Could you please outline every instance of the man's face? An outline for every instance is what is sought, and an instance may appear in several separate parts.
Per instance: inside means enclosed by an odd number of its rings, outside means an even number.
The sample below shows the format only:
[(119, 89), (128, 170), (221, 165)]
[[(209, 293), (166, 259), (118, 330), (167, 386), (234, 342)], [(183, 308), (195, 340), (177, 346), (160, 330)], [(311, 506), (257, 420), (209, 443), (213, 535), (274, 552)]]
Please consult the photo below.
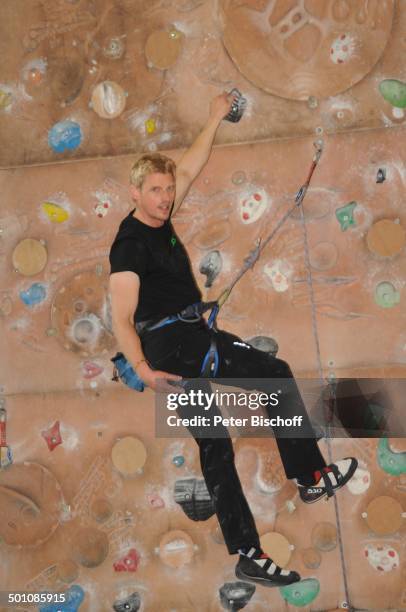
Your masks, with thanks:
[(136, 207), (141, 219), (154, 226), (159, 226), (168, 219), (171, 207), (175, 197), (175, 181), (171, 174), (155, 173), (151, 173), (145, 177), (142, 187), (139, 189), (132, 185), (130, 189), (133, 197), (136, 201)]

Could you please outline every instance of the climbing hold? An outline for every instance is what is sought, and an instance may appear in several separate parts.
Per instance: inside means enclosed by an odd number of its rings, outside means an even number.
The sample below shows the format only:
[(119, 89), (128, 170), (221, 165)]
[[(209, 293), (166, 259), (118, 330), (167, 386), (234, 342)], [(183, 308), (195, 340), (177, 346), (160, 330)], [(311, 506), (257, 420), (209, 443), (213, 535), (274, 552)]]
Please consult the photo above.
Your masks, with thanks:
[(35, 239), (27, 238), (20, 241), (15, 248), (12, 255), (12, 260), (14, 269), (25, 276), (32, 276), (37, 274), (43, 270), (47, 262), (47, 250), (41, 241)]
[(406, 473), (406, 452), (394, 452), (390, 447), (388, 438), (384, 437), (380, 439), (377, 450), (377, 461), (380, 468), (392, 476), (398, 476)]
[(173, 463), (176, 467), (180, 467), (184, 464), (185, 460), (183, 456), (181, 455), (173, 457), (172, 461)]
[(175, 481), (174, 494), (175, 502), (179, 504), (187, 516), (194, 521), (204, 521), (214, 515), (215, 511), (211, 497), (206, 485), (204, 479), (188, 478)]
[(13, 461), (11, 448), (7, 445), (6, 436), (7, 410), (3, 407), (0, 407), (0, 470), (1, 470), (9, 466)]
[(273, 288), (278, 292), (285, 292), (289, 287), (289, 279), (292, 274), (292, 270), (291, 265), (286, 261), (280, 260), (276, 260), (271, 263), (264, 265), (264, 271), (271, 281)]
[(45, 299), (46, 295), (46, 289), (44, 285), (40, 283), (33, 283), (27, 291), (21, 290), (19, 294), (22, 301), (28, 306), (33, 306), (41, 302)]
[(52, 426), (47, 430), (43, 430), (41, 433), (42, 437), (46, 440), (49, 450), (52, 451), (60, 444), (63, 442), (60, 433), (60, 428), (59, 430), (60, 425), (59, 421), (56, 421), (53, 426)]
[(170, 68), (177, 60), (182, 48), (182, 37), (181, 33), (174, 29), (170, 31), (161, 30), (151, 33), (147, 40), (145, 47), (145, 53), (148, 64), (156, 68), (163, 70)]
[(323, 552), (327, 552), (332, 550), (336, 547), (337, 543), (337, 531), (336, 526), (331, 523), (327, 522), (320, 522), (315, 525), (312, 531), (311, 535), (311, 539), (313, 547)]
[(316, 569), (320, 566), (321, 560), (321, 555), (319, 551), (314, 548), (307, 548), (302, 551), (302, 556), (303, 562), (305, 566), (311, 569)]
[(135, 572), (138, 568), (140, 560), (140, 556), (136, 549), (130, 549), (126, 555), (117, 561), (113, 563), (113, 567), (115, 571), (119, 572), (126, 571), (131, 572)]
[(387, 219), (383, 219), (373, 224), (369, 230), (366, 239), (369, 250), (375, 254), (385, 257), (392, 257), (400, 253), (403, 249), (406, 243), (406, 234), (404, 228), (394, 220)]
[(397, 305), (400, 301), (400, 294), (395, 288), (393, 284), (389, 282), (381, 282), (376, 286), (374, 295), (375, 301), (380, 307), (385, 308), (391, 308)]
[(355, 49), (355, 42), (354, 38), (347, 34), (342, 34), (334, 40), (330, 49), (330, 59), (336, 64), (341, 64), (349, 60), (353, 54)]
[(353, 476), (347, 484), (348, 488), (352, 494), (357, 495), (363, 494), (369, 487), (371, 483), (371, 476), (369, 471), (358, 467), (355, 472)]
[(265, 336), (256, 336), (252, 338), (245, 341), (255, 348), (264, 352), (266, 352), (275, 357), (279, 348), (278, 343), (273, 338)]
[(244, 608), (248, 603), (254, 594), (256, 589), (255, 585), (246, 582), (236, 581), (237, 582), (224, 583), (219, 590), (220, 602), (223, 608), (230, 611), (235, 612)]
[(79, 608), (85, 597), (85, 593), (83, 589), (78, 585), (73, 585), (64, 593), (66, 598), (65, 602), (52, 603), (39, 606), (39, 612), (77, 612)]
[(316, 579), (305, 579), (279, 589), (282, 596), (287, 602), (297, 607), (303, 607), (314, 601), (320, 590), (320, 582)]
[(386, 169), (384, 168), (379, 168), (377, 172), (376, 183), (383, 183), (386, 179)]
[(392, 546), (385, 544), (375, 545), (369, 544), (364, 547), (364, 554), (371, 566), (378, 571), (389, 572), (399, 567), (399, 556), (396, 550)]
[(126, 436), (115, 443), (112, 449), (111, 456), (114, 467), (122, 474), (126, 476), (133, 475), (141, 471), (145, 463), (147, 457), (147, 453), (144, 445), (141, 440), (131, 436)]
[(102, 498), (98, 498), (93, 501), (91, 508), (91, 515), (98, 523), (102, 523), (108, 520), (112, 516), (113, 512), (113, 508), (109, 500)]
[(61, 206), (57, 204), (47, 201), (42, 204), (42, 208), (50, 220), (55, 223), (61, 223), (65, 221), (69, 218), (69, 213)]
[(242, 96), (241, 92), (235, 88), (231, 90), (229, 95), (234, 97), (233, 103), (229, 112), (224, 118), (226, 120), (234, 123), (239, 122), (244, 113), (246, 106), (247, 102), (246, 98)]
[(165, 503), (162, 497), (157, 493), (150, 493), (152, 494), (147, 494), (147, 500), (152, 508), (160, 508), (165, 507)]
[(5, 109), (9, 106), (11, 105), (13, 97), (11, 92), (5, 91), (1, 89), (0, 90), (0, 109)]
[(83, 370), (82, 368), (83, 376), (84, 378), (89, 379), (93, 378), (99, 375), (103, 372), (103, 367), (100, 366), (95, 363), (90, 361), (86, 361), (83, 365)]
[(79, 574), (79, 570), (78, 566), (74, 561), (70, 559), (65, 560), (58, 563), (56, 568), (58, 576), (62, 581), (68, 584), (76, 580)]
[(124, 53), (125, 49), (125, 44), (121, 37), (113, 37), (115, 38), (108, 39), (102, 50), (103, 55), (108, 58), (113, 60), (117, 60), (121, 58)]
[(260, 188), (256, 189), (246, 189), (240, 197), (239, 203), (240, 217), (241, 221), (245, 224), (250, 224), (256, 222), (264, 213), (268, 205), (268, 196), (264, 189)]
[(80, 125), (76, 122), (68, 120), (65, 120), (54, 125), (49, 132), (48, 137), (48, 145), (57, 153), (62, 153), (66, 150), (72, 150), (77, 148), (80, 144), (82, 140), (82, 134)]
[(275, 563), (284, 568), (289, 562), (292, 552), (293, 547), (285, 536), (277, 532), (270, 532), (263, 534), (260, 538), (261, 549), (270, 556), (271, 556)]
[(319, 242), (311, 249), (310, 254), (310, 263), (313, 268), (317, 270), (327, 270), (333, 268), (337, 262), (339, 252), (337, 247), (334, 243), (328, 242)]
[(156, 130), (156, 121), (152, 118), (150, 118), (145, 121), (145, 127), (147, 134), (153, 134)]
[(231, 179), (233, 184), (238, 185), (240, 185), (246, 182), (247, 179), (244, 171), (237, 171), (235, 172), (234, 172)]
[(346, 205), (335, 210), (336, 217), (339, 222), (341, 226), (341, 231), (346, 231), (351, 225), (355, 225), (354, 214), (354, 210), (357, 205), (357, 202), (353, 201)]
[(402, 523), (402, 505), (395, 499), (388, 496), (379, 496), (371, 501), (368, 505), (366, 511), (363, 515), (366, 519), (369, 528), (376, 534), (382, 536), (396, 533), (401, 527)]
[(104, 531), (91, 527), (84, 527), (78, 529), (75, 535), (74, 550), (75, 560), (83, 566), (89, 568), (93, 568), (101, 565), (108, 555), (109, 549), (109, 543), (107, 535)]
[(166, 533), (161, 539), (159, 545), (159, 556), (164, 563), (172, 568), (177, 569), (187, 564), (192, 560), (194, 553), (194, 545), (190, 536), (182, 531), (176, 530)]
[(211, 287), (215, 279), (221, 271), (222, 267), (222, 259), (221, 254), (217, 249), (206, 254), (201, 261), (199, 269), (200, 273), (207, 276), (205, 287)]
[(117, 612), (136, 612), (140, 609), (141, 603), (141, 598), (138, 592), (133, 592), (129, 597), (115, 601), (113, 605), (113, 609)]
[(398, 80), (392, 79), (387, 79), (382, 81), (379, 85), (379, 90), (383, 97), (387, 101), (395, 107), (400, 108), (406, 108), (406, 84)]
[(100, 83), (94, 88), (91, 99), (91, 104), (94, 111), (102, 118), (113, 119), (119, 116), (125, 109), (127, 98), (126, 93), (122, 87), (113, 81), (105, 81)]

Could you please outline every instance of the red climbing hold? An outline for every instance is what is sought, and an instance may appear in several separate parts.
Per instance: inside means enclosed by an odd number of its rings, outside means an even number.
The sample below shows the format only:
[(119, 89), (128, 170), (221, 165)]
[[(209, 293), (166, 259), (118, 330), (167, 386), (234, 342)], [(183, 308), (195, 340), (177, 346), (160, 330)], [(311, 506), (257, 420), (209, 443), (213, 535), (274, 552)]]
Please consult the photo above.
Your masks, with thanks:
[(47, 442), (48, 447), (50, 451), (53, 451), (55, 447), (62, 443), (62, 439), (60, 434), (59, 425), (59, 421), (56, 421), (54, 425), (50, 428), (41, 432), (41, 434)]
[(114, 570), (117, 571), (128, 571), (135, 572), (139, 566), (140, 556), (136, 550), (137, 549), (130, 549), (127, 555), (113, 564)]

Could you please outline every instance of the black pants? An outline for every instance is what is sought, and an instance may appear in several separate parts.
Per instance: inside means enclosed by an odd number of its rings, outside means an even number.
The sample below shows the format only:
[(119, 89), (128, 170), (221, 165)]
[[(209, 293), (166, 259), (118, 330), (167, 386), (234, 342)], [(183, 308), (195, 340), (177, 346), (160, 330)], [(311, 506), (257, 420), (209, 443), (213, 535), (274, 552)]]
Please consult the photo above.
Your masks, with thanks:
[[(208, 438), (200, 437), (194, 428), (189, 428), (199, 447), (201, 468), (208, 490), (211, 494), (218, 519), (229, 553), (234, 554), (244, 545), (259, 545), (259, 537), (252, 514), (242, 489), (234, 461), (234, 452), (231, 438), (226, 430), (224, 437)], [(238, 337), (225, 331), (217, 330), (217, 342), (220, 360), (216, 378), (249, 378), (264, 379), (262, 390), (256, 386), (257, 391), (269, 391), (269, 379), (289, 379), (288, 392), (281, 395), (280, 414), (284, 416), (302, 415), (306, 431), (313, 433), (307, 413), (289, 365), (284, 361), (247, 345)], [(203, 359), (210, 345), (210, 333), (204, 322), (192, 323), (176, 322), (160, 329), (142, 333), (141, 338), (144, 353), (153, 368), (180, 375), (185, 378), (199, 378)], [(310, 474), (326, 465), (315, 437), (278, 438), (278, 428), (273, 428), (284, 469), (288, 479)], [(206, 384), (202, 379), (202, 388)]]

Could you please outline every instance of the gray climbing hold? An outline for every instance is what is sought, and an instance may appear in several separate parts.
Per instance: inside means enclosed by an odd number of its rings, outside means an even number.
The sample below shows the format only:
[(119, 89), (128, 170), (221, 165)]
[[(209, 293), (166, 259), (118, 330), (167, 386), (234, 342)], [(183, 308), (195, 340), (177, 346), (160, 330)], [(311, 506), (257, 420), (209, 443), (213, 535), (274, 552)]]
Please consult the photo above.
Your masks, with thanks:
[(194, 521), (204, 521), (213, 516), (215, 512), (213, 502), (204, 480), (193, 478), (179, 479), (175, 482), (174, 495), (175, 502), (180, 505), (187, 516)]
[(256, 588), (255, 586), (249, 583), (238, 581), (231, 583), (224, 583), (219, 590), (220, 602), (223, 608), (230, 611), (235, 612), (245, 607), (252, 597), (255, 592)]
[(275, 357), (279, 348), (278, 344), (273, 338), (265, 336), (256, 336), (248, 340), (245, 341), (255, 348), (264, 352), (266, 352)]
[(215, 279), (221, 271), (222, 267), (222, 260), (221, 253), (217, 250), (213, 250), (215, 251), (211, 251), (204, 256), (200, 264), (199, 270), (202, 274), (207, 276), (205, 287), (211, 287)]
[(137, 612), (141, 605), (141, 600), (140, 596), (136, 591), (128, 597), (124, 599), (118, 600), (113, 604), (113, 609), (117, 612)]

